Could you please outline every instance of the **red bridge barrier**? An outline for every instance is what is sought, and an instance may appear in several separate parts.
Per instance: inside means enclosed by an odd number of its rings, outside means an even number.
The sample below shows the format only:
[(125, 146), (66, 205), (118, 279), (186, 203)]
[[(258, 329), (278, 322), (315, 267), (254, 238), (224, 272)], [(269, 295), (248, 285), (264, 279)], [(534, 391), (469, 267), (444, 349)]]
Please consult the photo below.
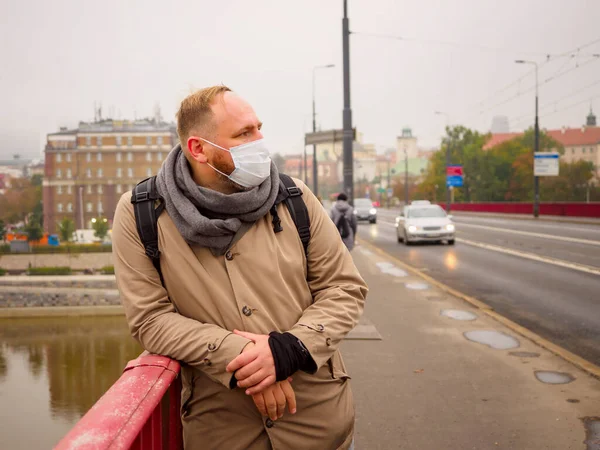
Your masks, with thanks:
[[(593, 203), (540, 203), (540, 215), (575, 217), (583, 217), (600, 218), (600, 201)], [(515, 214), (524, 214), (533, 215), (533, 203), (503, 203), (452, 203), (451, 210), (458, 211)]]
[(148, 354), (144, 352), (136, 359), (128, 363), (121, 377), (98, 401), (63, 439), (56, 445), (55, 450), (123, 450), (127, 449), (138, 450), (179, 450), (183, 449), (180, 413), (180, 403), (181, 383), (178, 377), (180, 370), (179, 363), (166, 357)]

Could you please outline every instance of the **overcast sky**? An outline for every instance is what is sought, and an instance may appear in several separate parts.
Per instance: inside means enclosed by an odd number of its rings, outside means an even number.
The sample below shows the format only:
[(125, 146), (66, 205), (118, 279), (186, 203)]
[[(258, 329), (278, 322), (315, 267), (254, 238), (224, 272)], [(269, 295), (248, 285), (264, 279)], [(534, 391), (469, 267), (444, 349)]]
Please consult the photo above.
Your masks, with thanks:
[[(312, 73), (315, 65), (336, 64), (335, 68), (316, 71), (316, 103), (320, 128), (341, 128), (343, 103), (342, 66), (342, 0), (170, 0), (76, 0), (0, 0), (0, 159), (17, 152), (27, 157), (40, 156), (47, 133), (94, 118), (93, 102), (101, 102), (105, 118), (111, 112), (122, 119), (149, 116), (158, 102), (165, 118), (171, 121), (181, 99), (192, 90), (223, 82), (249, 100), (265, 124), (264, 132), (274, 152), (299, 153), (303, 148), (303, 133), (311, 128)], [(546, 54), (557, 55), (597, 41), (568, 57), (557, 57), (540, 66), (541, 127), (582, 126), (592, 98), (600, 114), (600, 58), (591, 59), (589, 54), (600, 54), (599, 0), (348, 0), (351, 31), (350, 49), (353, 125), (364, 134), (364, 142), (392, 148), (403, 127), (410, 126), (424, 148), (438, 145), (447, 119), (433, 114), (436, 109), (448, 113), (450, 121), (488, 132), (494, 115), (505, 115), (514, 120), (510, 128), (522, 129), (532, 123), (534, 102), (532, 66), (516, 65), (513, 60), (523, 58), (543, 63)], [(379, 38), (367, 34), (402, 36), (405, 40)], [(501, 90), (524, 75), (521, 81)]]

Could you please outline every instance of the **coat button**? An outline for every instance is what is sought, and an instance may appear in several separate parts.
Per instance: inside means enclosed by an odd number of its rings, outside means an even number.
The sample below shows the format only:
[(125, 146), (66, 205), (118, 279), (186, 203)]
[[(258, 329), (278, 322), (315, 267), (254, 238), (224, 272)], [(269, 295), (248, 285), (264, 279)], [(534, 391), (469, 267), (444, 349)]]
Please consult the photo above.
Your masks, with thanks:
[(244, 306), (242, 309), (243, 314), (248, 317), (252, 315), (252, 311), (248, 306)]
[(331, 338), (328, 337), (326, 340), (326, 344), (327, 346), (331, 346)]
[(234, 258), (233, 253), (232, 255), (231, 251), (227, 251), (226, 255), (225, 256), (228, 261), (232, 261)]
[(274, 422), (269, 418), (268, 418), (265, 423), (266, 427), (268, 428), (272, 428), (274, 426)]
[(209, 359), (205, 358), (203, 361), (206, 366), (211, 366), (212, 364), (212, 363)]
[(322, 324), (318, 324), (316, 327), (317, 331), (322, 332), (324, 331), (324, 326)]
[(210, 351), (214, 351), (216, 349), (216, 345), (214, 343), (210, 343), (208, 346), (208, 350)]

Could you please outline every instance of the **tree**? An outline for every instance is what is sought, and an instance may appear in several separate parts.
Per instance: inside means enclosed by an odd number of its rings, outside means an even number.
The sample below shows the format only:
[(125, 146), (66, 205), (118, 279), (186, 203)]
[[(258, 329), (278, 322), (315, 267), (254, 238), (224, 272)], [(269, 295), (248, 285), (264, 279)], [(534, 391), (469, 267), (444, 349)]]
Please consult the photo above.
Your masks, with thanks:
[(92, 227), (95, 231), (94, 236), (101, 240), (104, 240), (108, 233), (109, 229), (108, 219), (101, 217), (92, 219)]
[(6, 233), (6, 229), (5, 224), (3, 220), (0, 220), (0, 241), (4, 241), (5, 239)]
[(27, 217), (35, 210), (41, 211), (42, 190), (41, 186), (37, 186), (33, 185), (31, 180), (23, 178), (11, 179), (11, 185), (0, 198), (0, 218), (6, 222), (10, 223), (14, 223), (26, 221)]
[(73, 234), (75, 230), (75, 225), (72, 220), (68, 218), (63, 218), (58, 224), (59, 234), (62, 242), (67, 242), (71, 241)]
[(42, 239), (43, 235), (43, 230), (41, 224), (36, 220), (30, 220), (28, 224), (25, 226), (24, 230), (27, 234), (27, 238), (28, 242), (38, 241), (38, 240)]

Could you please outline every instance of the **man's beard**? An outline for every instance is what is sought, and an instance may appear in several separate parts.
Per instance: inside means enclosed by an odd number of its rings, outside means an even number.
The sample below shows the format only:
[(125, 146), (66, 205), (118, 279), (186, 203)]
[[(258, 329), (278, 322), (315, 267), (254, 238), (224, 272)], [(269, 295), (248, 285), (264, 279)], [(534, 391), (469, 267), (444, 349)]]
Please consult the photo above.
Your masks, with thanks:
[(231, 165), (221, 159), (219, 159), (213, 162), (213, 166), (217, 169), (223, 173), (216, 172), (218, 178), (221, 183), (230, 187), (236, 192), (240, 192), (251, 191), (252, 187), (248, 188), (240, 185), (229, 178), (222, 173), (231, 174), (235, 168), (232, 170)]

